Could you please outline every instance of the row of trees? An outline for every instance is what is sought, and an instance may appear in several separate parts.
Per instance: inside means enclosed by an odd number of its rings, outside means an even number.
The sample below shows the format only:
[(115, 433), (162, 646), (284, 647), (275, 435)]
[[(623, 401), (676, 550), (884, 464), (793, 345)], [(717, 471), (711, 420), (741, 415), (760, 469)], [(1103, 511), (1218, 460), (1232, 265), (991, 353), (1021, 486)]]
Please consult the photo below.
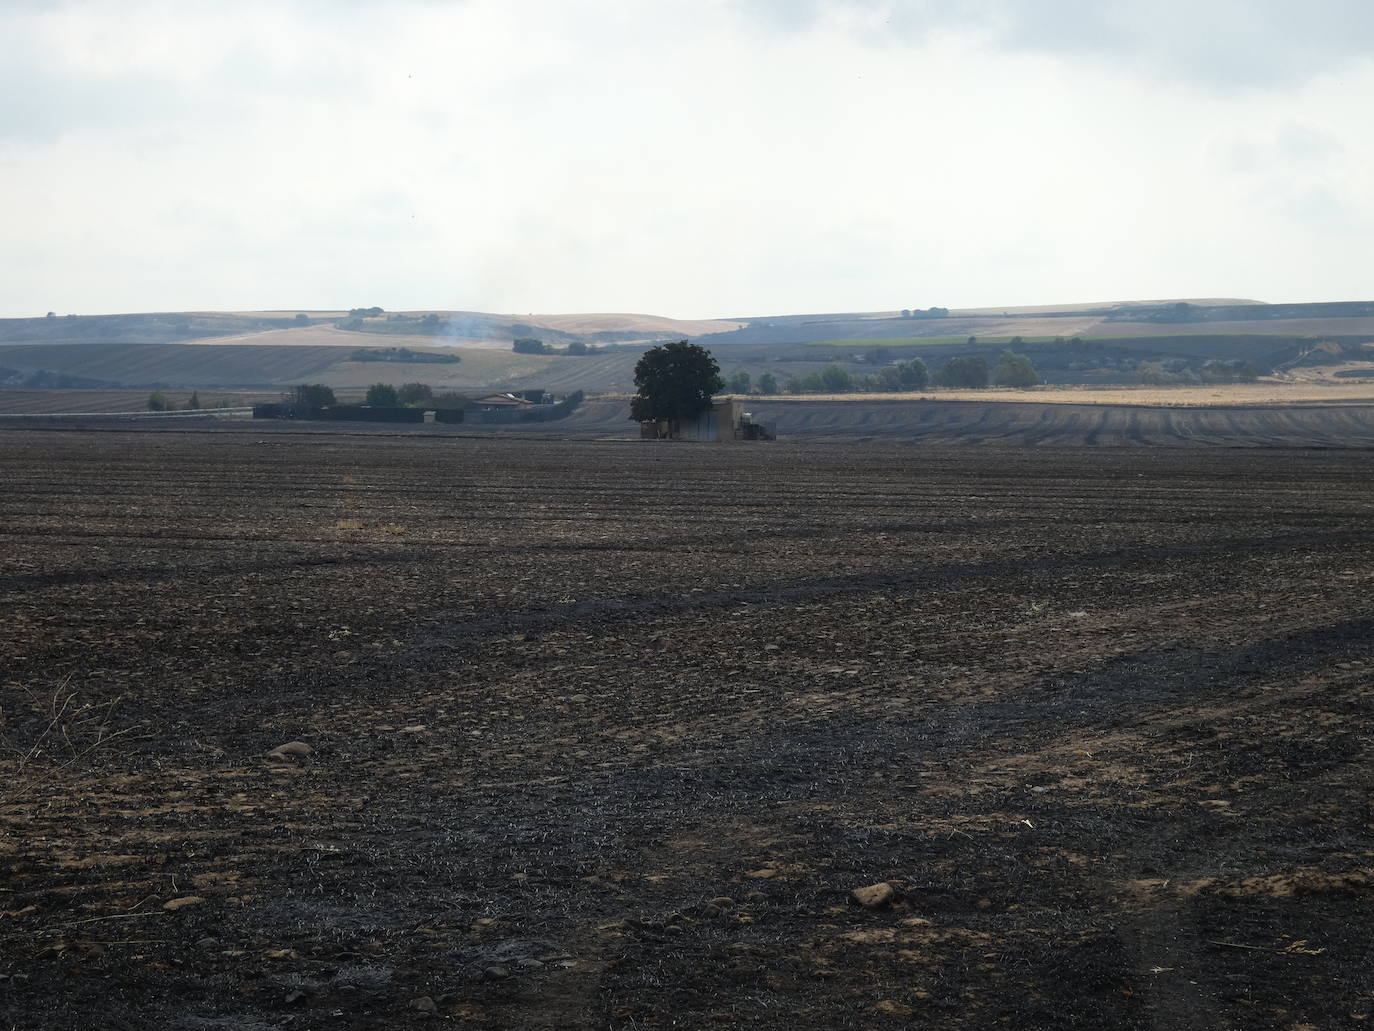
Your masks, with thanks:
[(429, 364), (455, 364), (461, 362), (461, 356), (454, 354), (441, 354), (428, 351), (414, 351), (404, 347), (393, 347), (391, 348), (360, 348), (350, 355), (351, 361), (368, 362), (418, 363)]
[(224, 409), (234, 407), (239, 403), (227, 398), (223, 398), (210, 404), (202, 404), (197, 391), (193, 390), (188, 400), (179, 405), (174, 401), (170, 399), (160, 390), (154, 390), (150, 395), (146, 403), (146, 410), (154, 412), (189, 411), (197, 411), (203, 408), (216, 409)]
[[(171, 411), (184, 410), (182, 411), (198, 410), (202, 407), (197, 391), (193, 390), (189, 398), (183, 405), (179, 406), (164, 395), (161, 390), (154, 390), (150, 395), (146, 404), (146, 409), (152, 412)], [(224, 407), (223, 403), (218, 407)]]
[[(384, 383), (373, 384), (368, 389), (363, 403), (375, 407), (405, 407), (409, 406), (440, 407), (463, 407), (467, 399), (455, 393), (436, 394), (428, 384), (414, 382), (395, 386)], [(339, 404), (334, 391), (323, 383), (294, 386), (288, 394), (288, 400), (293, 403), (311, 407), (329, 407)]]
[(374, 384), (368, 388), (364, 404), (375, 407), (463, 408), (469, 402), (465, 396), (452, 392), (436, 392), (426, 384), (416, 382), (403, 384), (398, 387), (383, 383)]
[(1254, 382), (1260, 374), (1250, 362), (1242, 360), (1229, 362), (1215, 360), (1204, 363), (1200, 368), (1186, 366), (1170, 370), (1161, 362), (1141, 362), (1136, 370), (1141, 382), (1146, 385), (1158, 386), (1171, 385), (1195, 385), (1246, 382)]
[[(637, 394), (631, 401), (631, 418), (642, 422), (689, 419), (710, 407), (714, 395), (727, 386), (732, 393), (748, 393), (752, 384), (748, 372), (735, 372), (728, 381), (721, 378), (719, 367), (709, 351), (686, 340), (651, 348), (640, 357), (634, 372)], [(817, 392), (840, 393), (859, 391), (920, 389), (931, 382), (950, 387), (986, 387), (990, 384), (1029, 388), (1041, 380), (1027, 356), (1004, 350), (992, 371), (983, 356), (957, 356), (948, 360), (932, 377), (925, 363), (919, 357), (887, 367), (879, 373), (856, 376), (837, 364), (788, 383), (787, 390), (792, 393)], [(760, 376), (757, 386), (761, 393), (776, 393), (777, 383), (771, 373)]]
[(570, 341), (561, 351), (536, 338), (528, 337), (521, 337), (513, 340), (513, 349), (514, 353), (531, 354), (563, 354), (573, 356), (582, 356), (596, 353), (598, 349), (594, 346), (579, 340)]
[(748, 394), (755, 391), (761, 394), (769, 395), (778, 393), (779, 388), (776, 377), (770, 373), (762, 373), (755, 384), (749, 372), (743, 371), (737, 371), (726, 381), (726, 390), (733, 394)]
[[(1008, 350), (1003, 352), (995, 366), (990, 367), (985, 358), (977, 355), (953, 357), (932, 373), (924, 361), (916, 358), (886, 366), (874, 373), (854, 373), (835, 362), (818, 371), (789, 379), (783, 389), (791, 394), (814, 393), (897, 392), (919, 390), (932, 386), (951, 388), (980, 389), (992, 385), (1023, 389), (1040, 384), (1041, 377), (1028, 357)], [(750, 382), (748, 373), (733, 374), (728, 383), (731, 393), (748, 393)], [(760, 393), (777, 393), (777, 379), (766, 373), (757, 384)]]

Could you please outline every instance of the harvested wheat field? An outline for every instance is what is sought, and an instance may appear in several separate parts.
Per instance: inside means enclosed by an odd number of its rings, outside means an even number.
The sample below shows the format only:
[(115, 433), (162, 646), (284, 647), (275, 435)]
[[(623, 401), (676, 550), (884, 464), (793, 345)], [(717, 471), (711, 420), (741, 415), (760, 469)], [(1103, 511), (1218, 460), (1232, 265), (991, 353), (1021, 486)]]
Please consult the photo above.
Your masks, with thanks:
[(0, 432), (0, 704), (0, 1019), (6, 1028), (238, 1029), (410, 1028), (1324, 1028), (1360, 1026), (1374, 1013), (1374, 827), (1369, 806), (1374, 645), (1374, 454), (1366, 451), (926, 448), (786, 443), (756, 448), (324, 433)]

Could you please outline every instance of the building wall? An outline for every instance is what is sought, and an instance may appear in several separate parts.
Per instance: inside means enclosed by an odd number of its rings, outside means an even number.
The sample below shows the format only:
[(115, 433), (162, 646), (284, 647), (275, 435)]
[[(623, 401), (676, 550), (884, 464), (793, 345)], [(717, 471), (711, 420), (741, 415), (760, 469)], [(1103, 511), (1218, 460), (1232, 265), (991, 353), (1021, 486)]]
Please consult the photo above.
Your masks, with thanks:
[(641, 423), (641, 438), (650, 439), (666, 438), (699, 441), (712, 441), (731, 440), (740, 438), (739, 423), (743, 413), (743, 403), (732, 399), (713, 402), (712, 408), (692, 420), (669, 422), (665, 421)]

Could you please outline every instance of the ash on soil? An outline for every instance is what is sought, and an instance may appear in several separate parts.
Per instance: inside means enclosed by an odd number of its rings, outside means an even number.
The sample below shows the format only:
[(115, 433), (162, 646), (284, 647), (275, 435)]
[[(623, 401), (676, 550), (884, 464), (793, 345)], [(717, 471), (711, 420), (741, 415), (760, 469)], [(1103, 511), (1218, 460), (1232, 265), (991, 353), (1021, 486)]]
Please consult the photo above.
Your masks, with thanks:
[[(783, 444), (763, 447), (382, 437), (16, 431), (0, 434), (0, 707), (0, 1021), (12, 1028), (395, 1028), (437, 1020), (484, 1028), (818, 1027), (1359, 1027), (1374, 1011), (1369, 719), (1374, 619), (1373, 455), (1365, 452), (925, 449)], [(853, 888), (891, 884), (889, 903), (859, 906)], [(296, 740), (313, 751), (274, 762), (266, 753)]]

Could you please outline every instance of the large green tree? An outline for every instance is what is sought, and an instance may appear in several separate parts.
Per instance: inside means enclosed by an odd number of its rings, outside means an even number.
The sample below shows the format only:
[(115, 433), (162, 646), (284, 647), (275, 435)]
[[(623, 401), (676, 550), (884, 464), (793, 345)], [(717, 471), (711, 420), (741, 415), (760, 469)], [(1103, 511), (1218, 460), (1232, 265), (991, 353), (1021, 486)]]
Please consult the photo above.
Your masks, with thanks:
[(1029, 357), (1006, 349), (1001, 355), (993, 373), (993, 382), (997, 385), (1025, 389), (1041, 383), (1041, 378)]
[(685, 340), (649, 348), (637, 363), (634, 376), (638, 393), (631, 403), (631, 418), (641, 422), (690, 419), (711, 407), (712, 396), (723, 388), (719, 367), (709, 351)]
[(334, 393), (330, 387), (322, 384), (310, 384), (293, 387), (291, 393), (291, 401), (297, 404), (313, 406), (331, 406), (337, 403)]
[(414, 405), (429, 402), (433, 397), (432, 388), (425, 384), (417, 382), (402, 385), (397, 391), (397, 402), (402, 405)]
[(971, 356), (957, 356), (948, 360), (938, 373), (938, 382), (940, 386), (962, 388), (986, 388), (989, 380), (989, 371), (986, 360), (980, 354)]
[(850, 392), (853, 388), (853, 379), (850, 373), (838, 364), (832, 363), (824, 368), (820, 374), (823, 389), (832, 393), (843, 393)]
[(401, 404), (395, 386), (383, 383), (377, 383), (369, 387), (366, 395), (365, 404), (375, 407), (397, 407)]

